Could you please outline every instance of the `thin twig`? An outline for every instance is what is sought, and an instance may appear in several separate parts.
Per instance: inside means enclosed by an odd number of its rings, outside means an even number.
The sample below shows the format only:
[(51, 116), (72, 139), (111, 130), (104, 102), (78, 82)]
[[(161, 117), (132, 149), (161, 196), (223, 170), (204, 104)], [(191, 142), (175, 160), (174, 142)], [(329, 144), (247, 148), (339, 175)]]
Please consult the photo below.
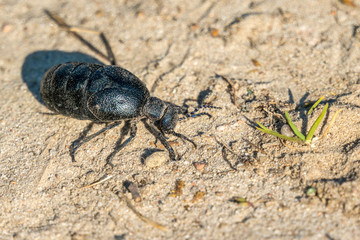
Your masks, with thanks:
[(266, 155), (268, 156), (270, 155), (258, 146), (249, 141), (249, 140), (243, 138), (241, 138), (253, 147), (257, 149), (257, 150)]
[(238, 157), (239, 157), (241, 156), (236, 153), (226, 144), (224, 142), (220, 137), (213, 135), (216, 141), (225, 147), (225, 148)]
[(335, 120), (337, 116), (342, 110), (343, 109), (341, 109), (337, 111), (332, 118), (327, 128), (324, 133), (321, 137), (320, 139), (321, 139), (325, 138), (331, 127), (335, 121)]
[(241, 156), (233, 151), (219, 136), (212, 135), (217, 143), (218, 143), (223, 146), (222, 152), (224, 160), (228, 163), (231, 169), (236, 171), (239, 170), (235, 167), (239, 164), (235, 164), (235, 166), (232, 165), (230, 161), (226, 159), (225, 154), (224, 156), (225, 152), (224, 149), (226, 149), (236, 156), (239, 159), (241, 159)]
[(222, 75), (215, 73), (216, 75), (216, 77), (220, 77), (221, 78), (228, 83), (229, 87), (228, 85), (228, 90), (230, 95), (231, 101), (238, 109), (241, 109), (241, 107), (237, 100), (237, 97), (235, 93), (235, 87), (234, 85), (229, 79)]
[(110, 176), (105, 176), (105, 177), (90, 184), (80, 188), (81, 189), (89, 188), (100, 184), (112, 178), (114, 176), (112, 175), (108, 175)]
[(140, 202), (141, 200), (141, 196), (138, 189), (137, 185), (135, 183), (128, 181), (126, 181), (125, 186), (127, 190), (131, 193), (132, 197), (135, 202)]
[(130, 199), (128, 198), (122, 193), (118, 191), (119, 192), (113, 192), (120, 200), (124, 200), (128, 208), (138, 217), (144, 222), (148, 224), (161, 230), (166, 231), (168, 230), (165, 226), (154, 221), (144, 216), (138, 211), (135, 208), (131, 203)]

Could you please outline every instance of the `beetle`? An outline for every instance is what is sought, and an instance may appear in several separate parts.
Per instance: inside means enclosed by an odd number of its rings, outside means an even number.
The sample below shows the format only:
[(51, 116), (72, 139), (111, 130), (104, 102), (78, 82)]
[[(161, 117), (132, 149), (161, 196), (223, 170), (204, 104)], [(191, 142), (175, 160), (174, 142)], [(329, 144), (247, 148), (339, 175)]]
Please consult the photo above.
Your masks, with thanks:
[[(120, 146), (119, 150), (126, 146), (136, 135), (137, 130), (136, 123), (140, 120), (145, 120), (144, 123), (148, 125), (148, 130), (164, 145), (168, 152), (171, 160), (176, 160), (175, 152), (166, 139), (165, 134), (170, 134), (183, 139), (193, 144), (196, 149), (196, 145), (192, 140), (185, 136), (174, 131), (175, 126), (179, 120), (179, 113), (187, 114), (182, 107), (176, 105), (151, 96), (148, 89), (142, 81), (129, 71), (118, 66), (91, 63), (69, 62), (52, 66), (43, 76), (40, 87), (40, 95), (46, 107), (56, 113), (82, 120), (89, 120), (95, 123), (113, 123), (100, 131), (84, 139), (81, 144), (74, 142), (69, 149), (72, 156), (72, 160), (75, 161), (74, 156), (76, 149), (82, 144), (97, 136), (104, 131), (119, 125), (124, 120), (130, 122), (130, 137)], [(195, 114), (193, 112), (189, 115), (210, 115), (205, 113)]]

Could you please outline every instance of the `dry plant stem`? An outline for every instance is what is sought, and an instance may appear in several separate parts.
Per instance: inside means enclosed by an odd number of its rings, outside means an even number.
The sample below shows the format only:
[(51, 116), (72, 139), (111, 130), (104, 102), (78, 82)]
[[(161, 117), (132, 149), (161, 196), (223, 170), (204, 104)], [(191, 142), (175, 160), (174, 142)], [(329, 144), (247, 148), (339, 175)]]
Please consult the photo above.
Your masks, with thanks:
[(101, 179), (90, 184), (80, 188), (81, 189), (89, 188), (100, 184), (112, 178), (114, 176), (112, 175), (108, 175), (110, 176), (106, 176)]
[(221, 144), (222, 145), (233, 154), (238, 157), (240, 157), (240, 155), (236, 153), (226, 144), (224, 142), (220, 137), (213, 135), (213, 136), (217, 142)]
[(332, 118), (329, 124), (324, 133), (321, 137), (322, 138), (320, 139), (325, 138), (334, 122), (335, 122), (335, 120), (337, 116), (342, 110), (343, 109), (341, 109), (337, 111)]
[(261, 147), (254, 144), (248, 140), (243, 138), (244, 142), (245, 141), (253, 147), (255, 148), (262, 153), (268, 156), (270, 155), (261, 148)]
[(298, 148), (293, 147), (290, 145), (286, 144), (286, 141), (282, 139), (280, 139), (280, 142), (285, 146), (289, 148), (294, 150), (298, 150)]
[(229, 84), (228, 89), (229, 87), (229, 93), (231, 98), (231, 102), (239, 109), (241, 109), (241, 107), (238, 103), (237, 98), (235, 94), (235, 88), (233, 83), (227, 78), (222, 75), (220, 75), (216, 73), (215, 73), (217, 77), (220, 77)]
[(130, 192), (134, 201), (136, 202), (140, 202), (141, 201), (141, 197), (137, 186), (135, 183), (131, 182), (130, 182), (128, 186), (127, 187), (127, 188)]
[(135, 208), (131, 203), (130, 199), (126, 197), (123, 193), (119, 192), (113, 192), (120, 200), (124, 200), (128, 208), (138, 217), (144, 222), (150, 225), (163, 231), (167, 231), (168, 230), (165, 226), (158, 223), (144, 216), (138, 211)]

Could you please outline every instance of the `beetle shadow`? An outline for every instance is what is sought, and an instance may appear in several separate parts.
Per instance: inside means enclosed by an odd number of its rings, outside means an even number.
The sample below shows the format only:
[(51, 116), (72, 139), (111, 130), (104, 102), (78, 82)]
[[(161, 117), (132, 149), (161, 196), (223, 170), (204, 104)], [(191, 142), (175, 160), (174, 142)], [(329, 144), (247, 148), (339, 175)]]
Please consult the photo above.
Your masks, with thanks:
[(146, 148), (145, 150), (144, 148), (143, 154), (141, 156), (141, 162), (144, 166), (145, 164), (145, 160), (149, 157), (156, 152), (164, 152), (164, 150), (153, 148)]
[(204, 102), (208, 96), (212, 93), (212, 90), (208, 89), (204, 90), (203, 90), (199, 92), (197, 99), (192, 99), (188, 98), (184, 100), (182, 106), (186, 108), (189, 108), (188, 102), (196, 102), (198, 106), (200, 106), (204, 104)]
[(23, 63), (21, 71), (22, 80), (27, 86), (29, 90), (32, 94), (36, 100), (43, 104), (40, 95), (40, 86), (41, 80), (46, 71), (53, 66), (60, 63), (73, 62), (81, 62), (105, 64), (95, 58), (89, 55), (79, 52), (69, 52), (54, 50), (43, 50), (41, 51), (37, 51), (30, 54), (26, 57)]
[(300, 110), (300, 119), (303, 119), (301, 129), (302, 132), (306, 132), (306, 130), (308, 126), (307, 109), (306, 107), (305, 109), (305, 103), (307, 99), (310, 95), (310, 94), (311, 93), (307, 92), (300, 98), (298, 106), (297, 105), (296, 109)]

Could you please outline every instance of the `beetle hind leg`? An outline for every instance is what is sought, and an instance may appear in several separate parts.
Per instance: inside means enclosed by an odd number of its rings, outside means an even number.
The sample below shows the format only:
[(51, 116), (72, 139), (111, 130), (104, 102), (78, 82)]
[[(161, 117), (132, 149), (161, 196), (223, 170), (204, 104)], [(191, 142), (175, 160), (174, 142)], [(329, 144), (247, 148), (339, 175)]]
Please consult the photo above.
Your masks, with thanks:
[(72, 159), (72, 162), (76, 162), (75, 159), (75, 153), (78, 148), (85, 143), (98, 136), (102, 133), (119, 125), (122, 122), (115, 122), (103, 128), (97, 132), (87, 137), (86, 136), (87, 134), (91, 129), (94, 123), (90, 123), (83, 131), (80, 135), (79, 138), (72, 142), (71, 146), (70, 147), (70, 155)]
[[(57, 25), (65, 30), (71, 34), (76, 38), (82, 43), (89, 48), (94, 52), (109, 61), (111, 65), (116, 65), (116, 60), (110, 45), (103, 32), (98, 31), (94, 30), (82, 29), (83, 28), (73, 27), (69, 26), (64, 20), (55, 13), (51, 11), (45, 9), (44, 11)], [(83, 38), (79, 33), (80, 32), (85, 32), (98, 34), (105, 47), (107, 54), (105, 54), (99, 50), (92, 44)]]
[(106, 162), (105, 166), (108, 165), (112, 166), (110, 167), (114, 167), (114, 166), (111, 161), (112, 158), (127, 145), (136, 137), (137, 129), (136, 123), (134, 122), (128, 121), (124, 124), (126, 125), (123, 127), (122, 135), (126, 135), (128, 132), (130, 127), (130, 137), (123, 142), (122, 143), (123, 137), (120, 137), (117, 141), (114, 148), (113, 152), (106, 158)]

